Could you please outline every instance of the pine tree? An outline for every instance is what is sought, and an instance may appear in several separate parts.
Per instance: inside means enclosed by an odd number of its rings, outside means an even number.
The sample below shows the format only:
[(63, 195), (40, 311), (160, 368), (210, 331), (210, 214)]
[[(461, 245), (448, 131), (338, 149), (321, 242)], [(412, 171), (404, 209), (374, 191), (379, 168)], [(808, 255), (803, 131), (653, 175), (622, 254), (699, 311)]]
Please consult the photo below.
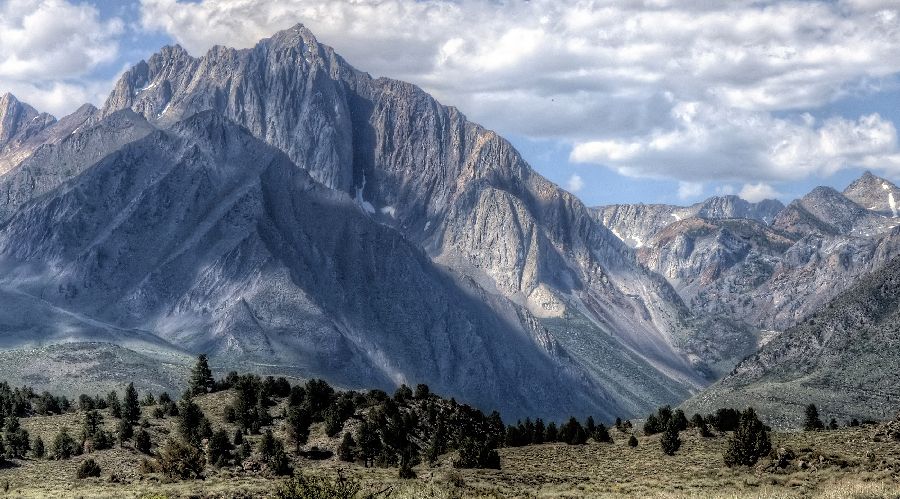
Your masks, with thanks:
[(670, 421), (662, 435), (660, 442), (663, 452), (667, 455), (672, 456), (677, 452), (681, 445), (677, 425), (674, 421)]
[(20, 426), (19, 420), (15, 415), (11, 415), (6, 418), (4, 429), (4, 440), (5, 454), (7, 458), (24, 458), (30, 449), (30, 440), (28, 432)]
[(638, 445), (638, 439), (632, 434), (629, 439), (628, 441), (628, 445), (631, 447), (637, 447)]
[(805, 414), (804, 431), (815, 431), (824, 429), (824, 426), (822, 422), (819, 417), (819, 414), (817, 408), (814, 404), (809, 404), (805, 410)]
[(215, 386), (215, 382), (210, 368), (209, 368), (207, 355), (201, 353), (198, 357), (197, 362), (191, 373), (190, 384), (190, 390), (191, 394), (196, 395), (204, 394), (212, 392)]
[(375, 427), (369, 421), (364, 419), (359, 427), (356, 439), (360, 450), (360, 456), (363, 460), (365, 468), (374, 464), (375, 457), (381, 452), (382, 447), (382, 443)]
[(122, 417), (133, 425), (137, 424), (140, 418), (140, 407), (137, 390), (135, 388), (133, 383), (129, 383), (125, 393), (124, 400), (122, 406)]
[(594, 436), (596, 428), (596, 424), (592, 416), (588, 416), (586, 420), (585, 426), (585, 430), (590, 437)]
[(647, 418), (643, 426), (643, 430), (646, 435), (653, 435), (660, 432), (661, 428), (659, 419), (656, 414), (650, 414)]
[(837, 422), (835, 418), (832, 418), (829, 423), (828, 428), (830, 430), (837, 430), (839, 427)]
[(724, 456), (724, 463), (730, 467), (742, 465), (751, 466), (757, 462), (759, 458), (768, 454), (771, 449), (771, 441), (767, 429), (759, 419), (751, 407), (742, 413), (737, 429), (729, 440)]

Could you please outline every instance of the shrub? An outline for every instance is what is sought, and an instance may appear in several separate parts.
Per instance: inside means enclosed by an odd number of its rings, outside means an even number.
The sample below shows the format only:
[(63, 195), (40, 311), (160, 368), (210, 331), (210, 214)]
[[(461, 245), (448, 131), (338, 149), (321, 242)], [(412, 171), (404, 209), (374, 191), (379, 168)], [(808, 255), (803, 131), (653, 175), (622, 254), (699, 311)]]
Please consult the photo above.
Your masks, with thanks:
[(88, 458), (80, 464), (77, 470), (76, 475), (78, 479), (84, 479), (90, 477), (99, 477), (101, 473), (101, 469), (99, 465), (92, 459)]
[(169, 439), (166, 444), (161, 450), (158, 460), (159, 467), (161, 471), (171, 478), (186, 479), (194, 479), (200, 477), (205, 463), (203, 455), (198, 449), (179, 440), (173, 439)]
[(43, 441), (40, 436), (36, 436), (33, 441), (31, 446), (32, 456), (37, 459), (41, 459), (45, 457), (45, 446)]
[(638, 439), (633, 435), (631, 435), (628, 441), (628, 445), (631, 447), (637, 447), (638, 445)]
[[(312, 477), (296, 472), (293, 477), (283, 482), (275, 493), (276, 499), (354, 499), (362, 496), (362, 488), (358, 479), (345, 476), (342, 470), (338, 470), (336, 478), (332, 479), (324, 476)], [(376, 494), (369, 494), (364, 497), (376, 497)]]

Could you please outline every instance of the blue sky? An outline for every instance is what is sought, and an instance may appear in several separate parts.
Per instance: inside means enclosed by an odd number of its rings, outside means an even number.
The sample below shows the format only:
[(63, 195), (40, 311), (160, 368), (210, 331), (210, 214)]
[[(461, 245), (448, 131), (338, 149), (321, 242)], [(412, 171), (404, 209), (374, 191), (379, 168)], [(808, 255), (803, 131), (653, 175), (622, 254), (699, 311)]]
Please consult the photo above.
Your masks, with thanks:
[(166, 44), (178, 42), (197, 56), (214, 44), (247, 47), (269, 34), (302, 21), (361, 70), (414, 82), (483, 125), (507, 136), (538, 171), (592, 205), (625, 202), (691, 203), (715, 194), (735, 193), (752, 200), (775, 196), (787, 202), (822, 184), (841, 189), (867, 169), (895, 181), (900, 179), (900, 152), (896, 129), (900, 114), (900, 3), (893, 0), (704, 2), (691, 0), (533, 0), (529, 2), (499, 2), (492, 0), (282, 0), (121, 1), (18, 0), (0, 2), (0, 92), (10, 91), (38, 108), (61, 116), (87, 100), (100, 105), (121, 71)]

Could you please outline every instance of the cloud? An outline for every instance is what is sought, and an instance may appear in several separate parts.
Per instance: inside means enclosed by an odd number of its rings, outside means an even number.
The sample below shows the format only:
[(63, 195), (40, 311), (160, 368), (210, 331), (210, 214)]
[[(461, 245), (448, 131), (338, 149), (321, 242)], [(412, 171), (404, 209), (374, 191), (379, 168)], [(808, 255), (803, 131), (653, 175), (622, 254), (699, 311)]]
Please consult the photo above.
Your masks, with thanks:
[(567, 182), (566, 187), (571, 193), (576, 193), (582, 190), (584, 186), (584, 182), (581, 176), (577, 174), (572, 174)]
[(757, 183), (755, 184), (745, 184), (739, 193), (739, 197), (751, 202), (758, 202), (767, 199), (776, 199), (782, 196), (782, 194), (775, 190), (771, 185), (764, 183)]
[(680, 181), (678, 188), (678, 197), (682, 200), (686, 200), (702, 196), (704, 189), (702, 183)]
[(528, 2), (496, 2), (492, 0), (287, 0), (276, 2), (257, 0), (142, 0), (143, 26), (167, 33), (196, 55), (216, 44), (247, 47), (276, 31), (302, 21), (361, 70), (415, 82), (477, 120), (503, 132), (566, 142), (573, 146), (572, 161), (597, 162), (630, 175), (672, 178), (692, 182), (725, 177), (743, 182), (782, 180), (841, 169), (855, 162), (889, 160), (892, 124), (881, 118), (863, 117), (812, 124), (804, 122), (803, 112), (820, 108), (847, 95), (882, 91), (900, 70), (900, 18), (897, 3), (883, 0), (760, 2), (745, 0), (736, 2), (571, 0), (535, 0)]
[(0, 92), (9, 91), (40, 109), (56, 113), (66, 112), (89, 100), (95, 101), (97, 92), (109, 90), (109, 82), (98, 83), (82, 78), (97, 66), (114, 61), (118, 53), (118, 37), (125, 29), (120, 19), (102, 20), (97, 9), (85, 3), (76, 4), (63, 0), (18, 0), (0, 4)]

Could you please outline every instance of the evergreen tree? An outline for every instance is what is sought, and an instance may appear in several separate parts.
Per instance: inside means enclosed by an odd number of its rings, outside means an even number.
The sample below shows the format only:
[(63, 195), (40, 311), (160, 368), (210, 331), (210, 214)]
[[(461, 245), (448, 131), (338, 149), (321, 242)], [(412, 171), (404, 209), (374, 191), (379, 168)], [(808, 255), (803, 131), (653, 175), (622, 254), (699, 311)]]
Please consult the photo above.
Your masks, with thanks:
[(546, 433), (546, 430), (543, 419), (538, 418), (535, 422), (534, 437), (531, 443), (537, 445), (542, 444), (544, 441)]
[(839, 427), (837, 422), (835, 418), (832, 418), (829, 423), (828, 428), (830, 430), (837, 430)]
[(365, 418), (359, 427), (356, 439), (358, 443), (361, 458), (363, 459), (365, 468), (373, 465), (376, 457), (382, 450), (382, 443), (375, 427)]
[(146, 407), (153, 406), (156, 404), (156, 400), (151, 392), (148, 392), (145, 396), (143, 400), (141, 400), (141, 405)]
[(140, 405), (138, 399), (138, 394), (133, 383), (130, 383), (126, 389), (121, 412), (122, 418), (129, 422), (133, 425), (137, 424), (140, 418)]
[(670, 420), (660, 440), (661, 448), (665, 454), (671, 456), (675, 454), (681, 446), (681, 442), (676, 423)]
[(107, 404), (110, 410), (110, 415), (115, 418), (122, 418), (122, 406), (120, 400), (116, 391), (110, 391), (107, 397)]
[(352, 436), (349, 432), (345, 432), (338, 450), (338, 456), (341, 461), (350, 462), (354, 462), (356, 443)]
[(295, 452), (299, 453), (301, 447), (307, 443), (312, 422), (312, 419), (308, 410), (303, 407), (295, 406), (289, 408), (286, 420), (288, 441), (294, 444)]
[(396, 391), (394, 396), (394, 400), (399, 404), (404, 404), (413, 397), (413, 393), (409, 386), (402, 384)]
[(545, 438), (545, 442), (557, 442), (559, 437), (557, 427), (554, 422), (550, 422), (547, 426), (546, 434)]
[(152, 445), (150, 434), (143, 428), (140, 428), (137, 432), (135, 436), (135, 449), (142, 453), (146, 454), (150, 454)]
[(188, 443), (196, 447), (199, 447), (203, 439), (210, 437), (212, 433), (210, 423), (199, 406), (187, 394), (179, 404), (178, 429), (180, 436)]
[(592, 416), (588, 416), (586, 420), (585, 426), (585, 430), (589, 436), (593, 436), (595, 432), (596, 428), (596, 424)]
[(672, 422), (675, 424), (677, 431), (683, 431), (688, 428), (689, 424), (684, 412), (680, 409), (676, 409), (672, 415)]
[(223, 429), (219, 429), (213, 433), (208, 442), (207, 449), (207, 461), (214, 466), (219, 467), (226, 466), (230, 460), (234, 447), (228, 437), (227, 432)]
[(69, 434), (67, 428), (63, 427), (54, 438), (50, 451), (50, 456), (52, 459), (59, 460), (68, 459), (73, 456), (78, 454), (78, 446), (74, 439)]
[(653, 435), (660, 432), (661, 428), (659, 419), (656, 414), (650, 414), (647, 418), (644, 424), (643, 429), (645, 435)]
[(190, 390), (191, 394), (196, 395), (204, 394), (212, 392), (215, 387), (215, 382), (210, 368), (209, 368), (207, 355), (201, 353), (198, 357), (197, 362), (191, 373), (190, 384)]
[(819, 414), (817, 408), (814, 404), (809, 404), (805, 410), (805, 414), (804, 431), (815, 431), (824, 429), (824, 425), (819, 417)]
[(599, 423), (592, 434), (592, 436), (596, 442), (603, 443), (612, 443), (613, 441), (607, 428), (603, 423)]
[(117, 440), (120, 447), (122, 446), (134, 436), (134, 430), (132, 425), (128, 421), (123, 418), (119, 420), (117, 431)]
[(632, 434), (629, 439), (627, 444), (631, 447), (637, 447), (638, 445), (638, 439)]
[(623, 431), (623, 423), (621, 418), (620, 417), (616, 417), (615, 421), (614, 426), (619, 432)]
[(495, 449), (492, 449), (484, 443), (473, 438), (466, 438), (462, 443), (459, 449), (459, 457), (453, 462), (453, 466), (457, 468), (463, 468), (500, 469), (500, 460), (499, 455)]
[(424, 400), (430, 397), (430, 390), (427, 384), (417, 384), (414, 397), (418, 400)]
[(271, 430), (266, 430), (258, 446), (258, 451), (262, 459), (266, 464), (272, 474), (279, 476), (288, 475), (291, 471), (289, 461), (285, 452), (283, 444), (281, 441), (274, 437)]
[(560, 440), (570, 445), (577, 445), (586, 444), (588, 436), (581, 424), (576, 418), (571, 417), (567, 423), (560, 429), (559, 436)]
[(32, 442), (31, 447), (32, 456), (36, 459), (40, 459), (44, 458), (46, 453), (45, 448), (44, 442), (40, 436), (36, 436)]
[(731, 467), (740, 465), (751, 466), (757, 462), (759, 458), (768, 454), (771, 449), (771, 441), (767, 429), (759, 419), (752, 408), (748, 408), (742, 414), (737, 428), (729, 440), (724, 456), (724, 461), (727, 466)]
[(20, 426), (19, 419), (14, 415), (9, 415), (6, 419), (4, 427), (4, 435), (3, 435), (5, 454), (7, 458), (24, 458), (30, 449), (30, 440), (28, 432)]

